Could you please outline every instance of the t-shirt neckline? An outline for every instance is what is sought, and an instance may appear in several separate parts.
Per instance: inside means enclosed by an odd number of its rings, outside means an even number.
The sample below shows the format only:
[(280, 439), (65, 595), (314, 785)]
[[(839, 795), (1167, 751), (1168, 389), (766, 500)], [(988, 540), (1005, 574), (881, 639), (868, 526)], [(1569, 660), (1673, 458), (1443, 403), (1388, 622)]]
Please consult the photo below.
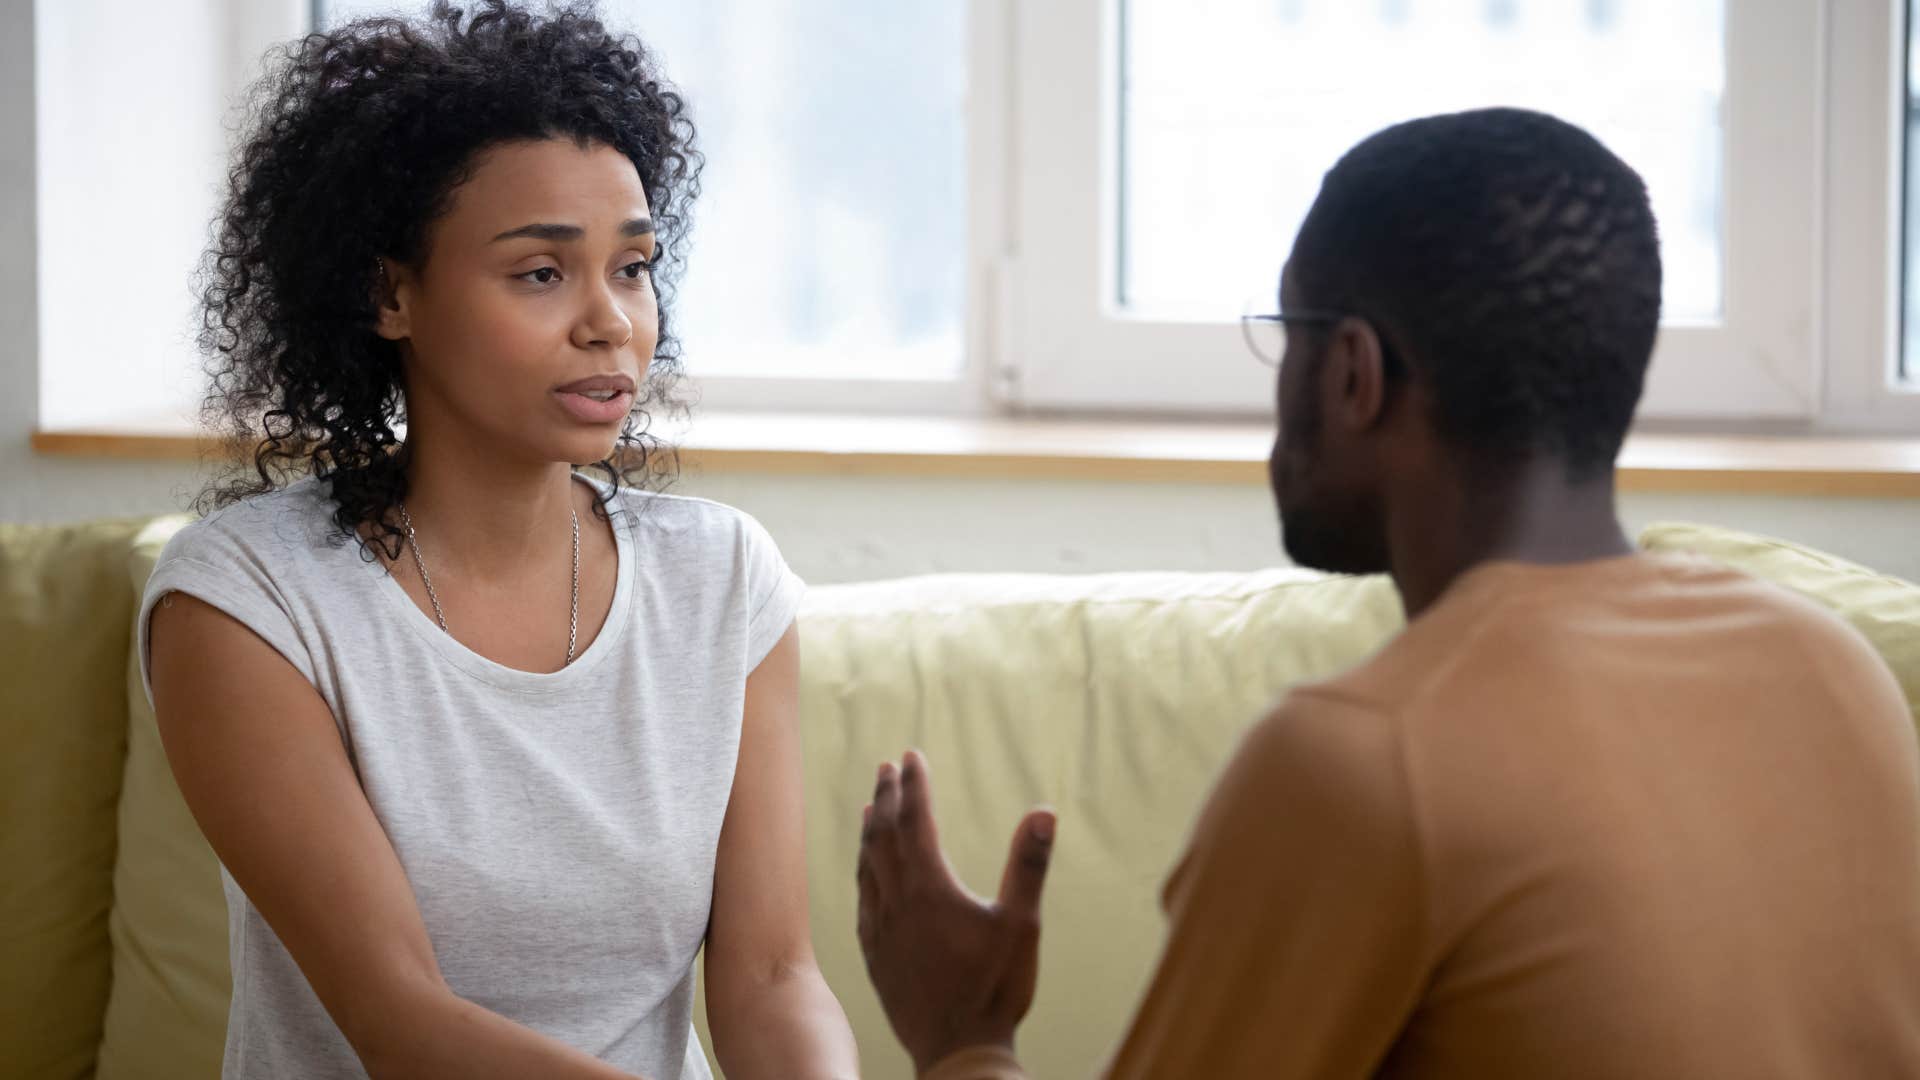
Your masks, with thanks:
[[(533, 692), (551, 692), (565, 689), (601, 663), (623, 636), (628, 619), (633, 575), (633, 541), (628, 523), (621, 518), (627, 511), (616, 496), (608, 502), (609, 517), (616, 544), (616, 586), (609, 614), (593, 641), (569, 665), (552, 672), (533, 672), (500, 664), (468, 648), (423, 611), (405, 591), (382, 561), (358, 560), (377, 578), (376, 586), (406, 626), (455, 667), (480, 680), (503, 688)], [(612, 492), (608, 487), (576, 474), (574, 478), (604, 497)]]

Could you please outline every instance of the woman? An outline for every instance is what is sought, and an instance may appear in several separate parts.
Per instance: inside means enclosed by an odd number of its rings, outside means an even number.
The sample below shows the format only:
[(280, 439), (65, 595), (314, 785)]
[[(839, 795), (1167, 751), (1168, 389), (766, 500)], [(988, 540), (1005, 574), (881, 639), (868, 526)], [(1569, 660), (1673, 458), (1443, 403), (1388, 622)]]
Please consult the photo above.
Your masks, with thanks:
[(850, 1028), (814, 962), (807, 929), (796, 714), (798, 581), (751, 518), (717, 504), (635, 490), (667, 475), (648, 411), (672, 407), (677, 355), (654, 278), (672, 264), (699, 170), (683, 105), (637, 40), (611, 34), (587, 11), (537, 16), (498, 0), (467, 14), (440, 4), (425, 21), (367, 20), (293, 44), (266, 81), (207, 263), (204, 343), (211, 355), (210, 417), (255, 446), (248, 471), (209, 494), (215, 512), (181, 532), (160, 558), (142, 608), (143, 653), (164, 745), (184, 796), (224, 866), (234, 984), (225, 1076), (706, 1077), (691, 1025), (694, 955), (703, 946), (714, 1052), (731, 1077), (852, 1076), (857, 1070)]

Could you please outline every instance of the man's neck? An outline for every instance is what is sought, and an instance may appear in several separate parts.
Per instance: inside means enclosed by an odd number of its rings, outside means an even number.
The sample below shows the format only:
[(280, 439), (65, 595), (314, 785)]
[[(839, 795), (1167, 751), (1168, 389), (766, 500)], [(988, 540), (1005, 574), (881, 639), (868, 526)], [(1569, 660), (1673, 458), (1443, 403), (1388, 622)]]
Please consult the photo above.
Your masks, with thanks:
[(1497, 560), (1547, 564), (1565, 564), (1632, 554), (1635, 549), (1620, 525), (1614, 505), (1614, 479), (1611, 467), (1577, 483), (1568, 481), (1564, 464), (1551, 460), (1530, 462), (1492, 481), (1482, 479), (1411, 485), (1388, 522), (1389, 562), (1409, 618), (1416, 617), (1440, 597), (1462, 574), (1485, 562)]

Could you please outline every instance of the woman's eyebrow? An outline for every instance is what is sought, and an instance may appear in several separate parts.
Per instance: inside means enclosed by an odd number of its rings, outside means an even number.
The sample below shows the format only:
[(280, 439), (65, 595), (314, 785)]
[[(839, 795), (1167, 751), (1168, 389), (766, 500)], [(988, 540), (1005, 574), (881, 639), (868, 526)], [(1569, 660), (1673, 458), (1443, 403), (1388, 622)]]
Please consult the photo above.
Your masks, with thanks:
[(517, 238), (531, 238), (559, 242), (567, 242), (579, 240), (584, 236), (584, 230), (578, 226), (560, 224), (534, 223), (507, 230), (494, 237), (492, 243)]
[[(579, 226), (553, 223), (533, 223), (505, 231), (494, 237), (492, 242), (521, 238), (531, 238), (557, 242), (573, 242), (584, 237), (585, 231)], [(654, 233), (654, 227), (650, 218), (642, 217), (628, 220), (619, 229), (621, 236), (630, 238)]]

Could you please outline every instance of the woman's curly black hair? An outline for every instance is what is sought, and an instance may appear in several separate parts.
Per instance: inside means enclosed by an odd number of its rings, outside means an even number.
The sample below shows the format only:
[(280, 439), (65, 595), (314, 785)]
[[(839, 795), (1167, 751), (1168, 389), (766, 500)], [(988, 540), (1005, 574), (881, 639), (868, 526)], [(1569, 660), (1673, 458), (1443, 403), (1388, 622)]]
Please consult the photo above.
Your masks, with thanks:
[(506, 0), (488, 0), (467, 11), (441, 0), (422, 21), (373, 17), (307, 36), (270, 54), (267, 74), (254, 89), (250, 119), (229, 174), (230, 189), (201, 269), (201, 344), (210, 380), (202, 421), (224, 438), (237, 460), (199, 499), (203, 511), (276, 489), (304, 471), (322, 479), (336, 504), (335, 523), (350, 536), (368, 526), (363, 552), (372, 559), (375, 544), (396, 558), (403, 535), (390, 515), (406, 494), (405, 455), (394, 430), (404, 411), (399, 347), (374, 333), (379, 257), (415, 262), (425, 257), (429, 231), (485, 149), (506, 142), (561, 137), (609, 145), (633, 161), (646, 192), (656, 232), (660, 335), (649, 376), (609, 458), (596, 464), (612, 484), (663, 485), (677, 469), (676, 454), (649, 431), (655, 412), (678, 413), (679, 352), (667, 313), (701, 165), (686, 105), (638, 39), (608, 31), (588, 4), (536, 14)]

